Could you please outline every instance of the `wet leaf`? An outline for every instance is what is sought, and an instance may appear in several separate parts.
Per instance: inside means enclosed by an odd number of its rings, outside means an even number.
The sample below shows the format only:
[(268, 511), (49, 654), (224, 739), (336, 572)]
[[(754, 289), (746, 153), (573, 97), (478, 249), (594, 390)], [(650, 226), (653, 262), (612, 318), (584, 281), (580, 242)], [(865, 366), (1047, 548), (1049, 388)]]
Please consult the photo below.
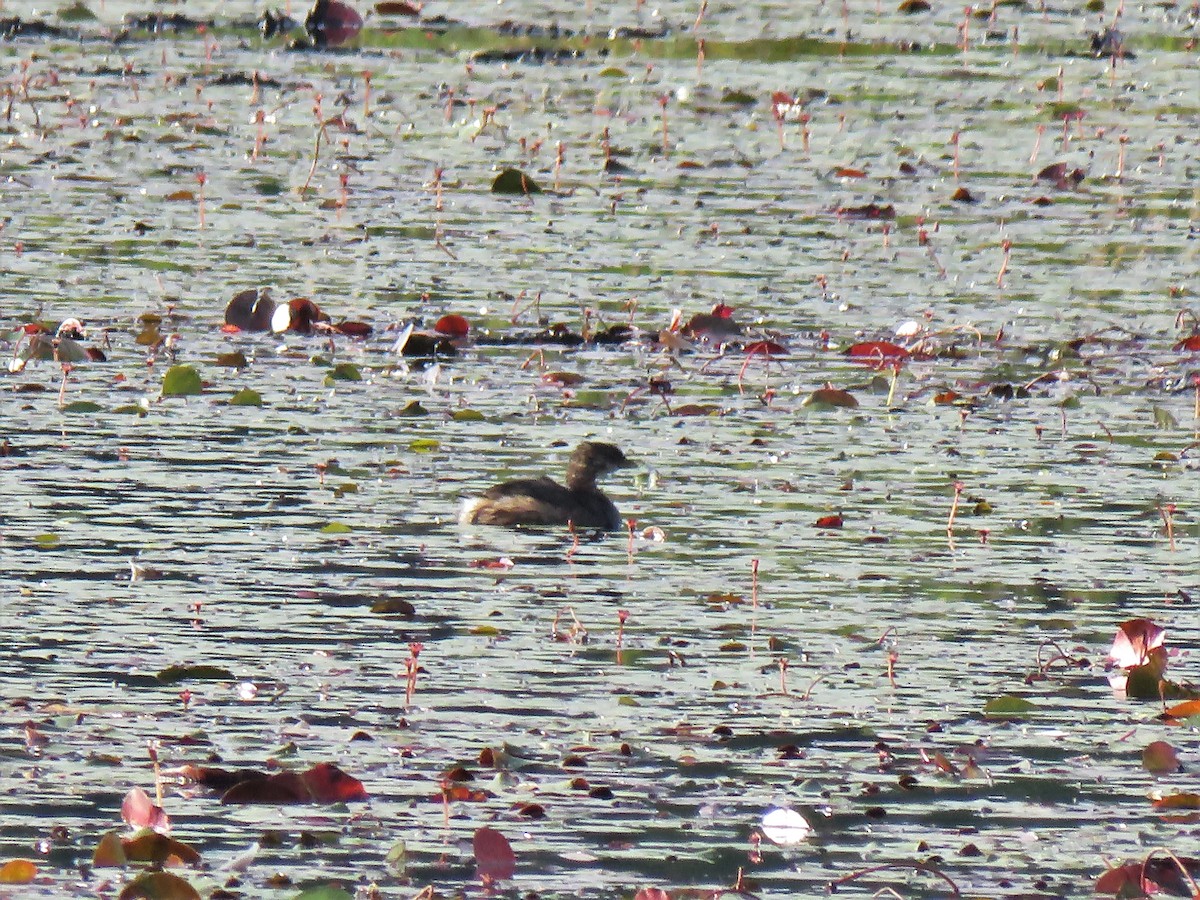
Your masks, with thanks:
[(858, 408), (859, 404), (856, 398), (847, 391), (828, 386), (813, 391), (804, 402), (803, 406), (813, 406), (827, 408), (842, 408), (851, 409)]
[(1165, 796), (1152, 800), (1152, 806), (1159, 810), (1200, 810), (1200, 794), (1189, 792), (1183, 792)]
[(103, 411), (104, 407), (92, 401), (74, 401), (63, 406), (62, 412), (66, 414), (93, 414), (97, 412)]
[(320, 528), (320, 533), (327, 535), (333, 535), (338, 536), (352, 533), (353, 530), (351, 526), (342, 522), (331, 522)]
[(882, 340), (856, 343), (843, 352), (853, 359), (867, 361), (901, 361), (906, 359), (911, 355), (910, 351), (891, 342)]
[(226, 668), (210, 665), (172, 665), (158, 672), (156, 677), (162, 684), (174, 684), (186, 681), (236, 681), (235, 676)]
[(145, 828), (132, 838), (122, 842), (125, 855), (130, 862), (143, 862), (158, 866), (181, 864), (186, 865), (197, 865), (201, 860), (200, 854), (193, 848), (164, 834)]
[(228, 405), (236, 406), (263, 407), (263, 399), (260, 393), (250, 388), (243, 388), (231, 397)]
[(515, 855), (509, 842), (499, 831), (483, 826), (475, 831), (473, 839), (474, 857), (479, 875), (487, 882), (511, 879), (515, 873)]
[(1016, 717), (1027, 715), (1038, 710), (1037, 705), (1026, 699), (1011, 695), (1005, 695), (986, 702), (983, 708), (984, 715), (995, 718)]
[(250, 777), (231, 786), (221, 797), (221, 804), (269, 804), (273, 805), (311, 803), (325, 804), (368, 800), (368, 794), (360, 781), (344, 772), (333, 763), (321, 763), (303, 773), (283, 772), (264, 777)]
[(482, 413), (476, 410), (467, 408), (468, 409), (456, 409), (451, 414), (452, 421), (467, 422), (485, 421), (485, 417)]
[(821, 529), (839, 529), (843, 527), (844, 523), (843, 517), (839, 514), (831, 514), (818, 518), (814, 523), (814, 527)]
[(1181, 769), (1181, 765), (1176, 749), (1164, 741), (1154, 741), (1143, 750), (1142, 762), (1145, 769), (1155, 775), (1163, 775), (1175, 773)]
[(60, 538), (57, 534), (51, 533), (42, 533), (34, 536), (33, 540), (42, 548), (51, 548), (57, 546), (60, 542)]
[(389, 850), (385, 857), (385, 862), (392, 873), (398, 877), (405, 877), (407, 866), (407, 846), (405, 840), (398, 840)]
[(248, 367), (248, 360), (244, 353), (239, 351), (218, 354), (216, 358), (217, 364), (226, 367), (241, 369)]
[(186, 364), (182, 364), (170, 367), (163, 378), (162, 396), (191, 396), (200, 394), (203, 389), (201, 377), (195, 368)]
[(372, 613), (387, 615), (397, 615), (410, 618), (415, 616), (416, 610), (412, 603), (400, 598), (386, 598), (375, 601), (370, 608)]
[(92, 866), (97, 867), (123, 867), (127, 865), (127, 860), (120, 835), (113, 831), (105, 834), (98, 843), (93, 855)]
[(767, 839), (780, 846), (794, 846), (806, 840), (812, 831), (811, 826), (801, 814), (788, 808), (777, 808), (771, 810), (763, 816), (760, 825), (763, 834)]
[(33, 881), (37, 874), (38, 868), (34, 862), (24, 859), (13, 859), (0, 866), (0, 884), (27, 884)]
[[(1190, 885), (1172, 859), (1155, 857), (1147, 860), (1130, 862), (1110, 869), (1098, 878), (1094, 890), (1100, 894), (1110, 894), (1129, 898), (1152, 895), (1163, 892), (1178, 896), (1189, 897), (1193, 896)], [(1200, 878), (1200, 861), (1187, 857), (1177, 857), (1193, 879)]]
[(455, 314), (447, 314), (438, 319), (434, 327), (435, 332), (452, 337), (460, 338), (468, 335), (470, 328), (469, 322), (465, 317)]
[(201, 895), (186, 880), (172, 873), (159, 871), (143, 873), (124, 887), (118, 896), (118, 900), (201, 900)]
[(1168, 708), (1163, 714), (1163, 718), (1178, 719), (1187, 719), (1195, 717), (1200, 717), (1200, 700), (1193, 700), (1185, 701), (1174, 705)]
[(355, 365), (348, 363), (343, 363), (336, 366), (326, 374), (326, 382), (341, 381), (354, 382), (361, 381), (362, 377), (360, 369)]
[(513, 168), (506, 168), (497, 175), (491, 184), (491, 192), (495, 194), (514, 195), (525, 195), (538, 194), (542, 192), (541, 188), (531, 178), (521, 171)]

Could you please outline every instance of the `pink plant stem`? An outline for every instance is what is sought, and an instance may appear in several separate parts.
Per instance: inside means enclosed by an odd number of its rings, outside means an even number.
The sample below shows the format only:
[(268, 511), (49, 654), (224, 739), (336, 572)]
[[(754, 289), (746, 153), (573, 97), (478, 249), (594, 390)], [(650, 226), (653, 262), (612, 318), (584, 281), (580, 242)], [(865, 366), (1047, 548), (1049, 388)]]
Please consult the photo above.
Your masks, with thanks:
[(961, 496), (964, 489), (964, 484), (960, 481), (954, 482), (954, 494), (952, 502), (952, 506), (949, 514), (946, 528), (948, 536), (953, 541), (953, 528), (959, 506)]
[(1029, 163), (1031, 166), (1035, 163), (1040, 151), (1042, 136), (1045, 130), (1045, 124), (1039, 124), (1036, 128), (1036, 132), (1035, 143), (1029, 159)]
[(999, 271), (997, 279), (997, 287), (1002, 289), (1004, 282), (1004, 278), (1009, 266), (1010, 256), (1012, 241), (1009, 239), (1005, 239), (1002, 244), (1003, 252), (1002, 264)]
[(196, 174), (196, 180), (199, 186), (198, 205), (198, 224), (200, 230), (204, 230), (206, 226), (205, 189), (207, 178), (206, 174), (202, 171)]

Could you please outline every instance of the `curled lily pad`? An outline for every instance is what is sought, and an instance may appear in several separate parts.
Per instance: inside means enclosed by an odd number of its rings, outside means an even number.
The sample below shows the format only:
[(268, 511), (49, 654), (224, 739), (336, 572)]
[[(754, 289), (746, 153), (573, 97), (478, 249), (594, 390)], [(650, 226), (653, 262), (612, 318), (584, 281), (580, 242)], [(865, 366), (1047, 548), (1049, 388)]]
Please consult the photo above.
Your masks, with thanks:
[(491, 192), (495, 194), (516, 195), (529, 195), (541, 193), (542, 189), (536, 182), (522, 171), (512, 168), (506, 168), (497, 175), (491, 186)]

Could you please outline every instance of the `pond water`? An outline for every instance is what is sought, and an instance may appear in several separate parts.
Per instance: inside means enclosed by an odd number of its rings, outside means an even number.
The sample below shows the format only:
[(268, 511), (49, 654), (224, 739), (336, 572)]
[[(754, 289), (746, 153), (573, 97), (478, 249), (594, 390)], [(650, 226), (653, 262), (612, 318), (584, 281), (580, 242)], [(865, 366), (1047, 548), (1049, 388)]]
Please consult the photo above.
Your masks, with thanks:
[[(175, 836), (202, 852), (201, 866), (178, 870), (206, 896), (286, 897), (325, 881), (390, 897), (478, 892), (470, 836), (483, 824), (503, 832), (518, 856), (508, 895), (609, 897), (652, 884), (676, 892), (743, 887), (761, 898), (821, 894), (830, 882), (871, 866), (896, 866), (839, 886), (838, 893), (946, 894), (948, 883), (911, 865), (927, 861), (970, 896), (1085, 896), (1109, 861), (1195, 848), (1198, 826), (1152, 809), (1150, 793), (1194, 789), (1194, 774), (1153, 777), (1141, 765), (1145, 745), (1168, 739), (1195, 769), (1196, 731), (1165, 726), (1159, 705), (1113, 699), (1103, 662), (1118, 623), (1143, 616), (1166, 626), (1172, 679), (1198, 681), (1197, 358), (1175, 345), (1192, 332), (1200, 237), (1195, 5), (1123, 6), (1121, 58), (1094, 58), (1088, 34), (1114, 22), (1117, 6), (1005, 4), (963, 26), (958, 4), (907, 16), (889, 2), (733, 4), (694, 5), (427, 4), (423, 21), (371, 14), (349, 50), (293, 52), (256, 34), (252, 3), (155, 4), (211, 23), (160, 35), (137, 29), (114, 43), (123, 16), (149, 10), (109, 0), (80, 21), (7, 3), (3, 12), (67, 29), (4, 41), (0, 350), (16, 361), (2, 378), (0, 600), (8, 631), (0, 677), (0, 859), (34, 858), (40, 873), (18, 896), (89, 896), (135, 873), (87, 866), (131, 787), (154, 791), (149, 743), (165, 763), (302, 769), (329, 760), (364, 782), (370, 801), (330, 806), (222, 806), (215, 792), (170, 783), (165, 800)], [(562, 473), (570, 448), (588, 436), (618, 443), (638, 464), (605, 482), (636, 534), (602, 537), (458, 527), (460, 500), (503, 478)], [(261, 286), (374, 328), (368, 338), (223, 332), (224, 308), (237, 291)], [(25, 325), (72, 317), (106, 360), (21, 365)], [(422, 362), (394, 351), (399, 331), (454, 313), (473, 327), (456, 355)], [(672, 350), (658, 332), (724, 303), (744, 336)], [(763, 813), (780, 804), (803, 813), (815, 830), (795, 847), (755, 842)], [(556, 322), (574, 330), (632, 323), (630, 341), (567, 346), (536, 338)], [(855, 343), (888, 340), (919, 350), (893, 373), (841, 353)], [(442, 807), (441, 778), (462, 764), (487, 795)], [(207, 384), (199, 396), (160, 397), (171, 364), (193, 365)], [(520, 167), (548, 191), (527, 197), (490, 192), (503, 167)], [(164, 683), (164, 668), (222, 666), (233, 678)], [(1010, 694), (1033, 702), (1023, 717), (987, 717), (983, 705)], [(852, 393), (856, 409), (805, 403), (826, 383)], [(404, 672), (413, 641), (423, 644), (411, 705)], [(803, 99), (776, 123), (772, 93)], [(1077, 661), (1027, 681), (1057, 651)], [(745, 347), (764, 339), (787, 349), (768, 358)], [(410, 602), (412, 615), (380, 612), (383, 600)], [(262, 405), (229, 404), (248, 387)], [(360, 381), (330, 375), (348, 362)]]

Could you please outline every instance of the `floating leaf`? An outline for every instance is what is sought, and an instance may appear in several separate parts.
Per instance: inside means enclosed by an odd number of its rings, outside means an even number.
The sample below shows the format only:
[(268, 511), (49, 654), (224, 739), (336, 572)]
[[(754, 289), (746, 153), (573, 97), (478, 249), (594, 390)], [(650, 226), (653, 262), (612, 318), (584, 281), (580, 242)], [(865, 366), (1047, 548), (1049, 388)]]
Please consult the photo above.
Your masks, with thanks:
[(780, 846), (793, 846), (807, 839), (812, 830), (811, 826), (801, 814), (789, 808), (774, 808), (764, 815), (760, 824), (763, 834), (767, 839)]
[(352, 382), (361, 381), (362, 377), (360, 369), (352, 363), (343, 363), (336, 366), (326, 374), (326, 381), (345, 381)]
[(57, 546), (60, 542), (60, 538), (57, 534), (51, 533), (45, 533), (34, 536), (33, 540), (41, 547), (46, 548), (51, 548)]
[(410, 417), (420, 417), (429, 415), (428, 410), (421, 405), (419, 401), (413, 400), (406, 404), (402, 409), (397, 412), (397, 416)]
[(451, 414), (451, 419), (455, 421), (465, 422), (485, 421), (485, 416), (480, 412), (473, 409), (456, 409)]
[(201, 378), (197, 370), (190, 365), (183, 364), (170, 367), (163, 378), (162, 396), (191, 396), (200, 394), (203, 388)]
[(867, 361), (894, 361), (903, 360), (911, 356), (910, 351), (889, 341), (868, 341), (854, 344), (846, 350), (845, 354), (853, 359)]
[(159, 871), (144, 873), (128, 884), (118, 896), (118, 900), (201, 900), (201, 895), (183, 878), (168, 872)]
[(839, 514), (831, 514), (818, 518), (814, 523), (814, 527), (821, 529), (839, 529), (843, 527), (844, 523), (843, 517)]
[(450, 314), (440, 317), (433, 328), (437, 332), (452, 337), (465, 337), (469, 333), (470, 327), (468, 320), (463, 316), (455, 314)]
[(1200, 333), (1196, 333), (1184, 338), (1174, 345), (1173, 349), (1178, 352), (1186, 352), (1195, 353), (1200, 352)]
[(283, 772), (267, 776), (254, 772), (249, 773), (250, 777), (235, 783), (221, 797), (221, 804), (264, 804), (331, 803), (368, 800), (368, 795), (360, 781), (344, 772), (332, 763), (321, 763), (303, 773)]
[(408, 618), (415, 616), (416, 610), (411, 602), (399, 598), (384, 598), (374, 602), (369, 610), (373, 613), (387, 615), (399, 615)]
[(407, 865), (407, 847), (405, 841), (399, 839), (391, 848), (385, 856), (385, 862), (394, 875), (401, 877), (405, 876)]
[(354, 900), (354, 895), (340, 886), (333, 884), (326, 884), (309, 888), (296, 895), (292, 900)]
[(1150, 773), (1156, 775), (1165, 775), (1175, 773), (1181, 769), (1181, 764), (1176, 749), (1164, 741), (1154, 741), (1143, 750), (1142, 760), (1143, 766)]
[(22, 859), (12, 859), (0, 867), (0, 884), (26, 884), (32, 882), (36, 876), (38, 871), (37, 865), (33, 861)]
[(986, 716), (997, 717), (1013, 717), (1026, 715), (1037, 710), (1037, 706), (1032, 702), (1026, 699), (1012, 695), (1006, 695), (987, 701), (982, 709)]
[(441, 446), (440, 441), (430, 438), (419, 438), (412, 440), (409, 444), (409, 451), (416, 453), (429, 453), (438, 450)]
[(157, 673), (156, 677), (158, 681), (164, 684), (174, 684), (186, 681), (236, 681), (235, 675), (227, 669), (219, 666), (203, 665), (173, 665), (163, 669)]
[(491, 186), (491, 192), (495, 194), (518, 195), (528, 195), (542, 193), (541, 188), (531, 178), (521, 171), (513, 168), (506, 168), (497, 175)]
[(342, 522), (331, 522), (320, 529), (320, 533), (327, 535), (344, 535), (352, 532), (351, 526)]
[(482, 827), (475, 831), (473, 839), (473, 849), (478, 873), (485, 882), (511, 879), (515, 873), (515, 855), (509, 842), (500, 832), (488, 827)]
[(1167, 709), (1163, 714), (1163, 718), (1176, 719), (1187, 719), (1195, 717), (1200, 717), (1200, 700), (1192, 699), (1176, 704)]
[(1200, 861), (1190, 857), (1153, 858), (1126, 863), (1108, 870), (1097, 879), (1094, 889), (1098, 894), (1112, 894), (1121, 897), (1136, 897), (1149, 896), (1162, 892), (1185, 897), (1192, 897), (1194, 893), (1176, 861), (1186, 869), (1186, 874), (1193, 878), (1200, 878)]
[(216, 358), (216, 364), (227, 367), (241, 369), (248, 366), (248, 360), (244, 353), (239, 351), (218, 354)]
[(244, 388), (232, 396), (229, 401), (229, 405), (234, 406), (244, 406), (259, 407), (263, 406), (263, 399), (260, 393), (250, 388)]
[(598, 73), (598, 77), (610, 79), (624, 79), (628, 77), (628, 73), (624, 69), (614, 66), (607, 66)]
[(814, 406), (828, 408), (842, 408), (853, 409), (859, 406), (857, 399), (847, 391), (827, 386), (826, 387), (814, 390), (804, 402), (803, 406)]
[(69, 414), (89, 414), (103, 411), (104, 407), (97, 403), (90, 401), (75, 401), (62, 406), (62, 412)]
[(147, 828), (138, 832), (133, 838), (123, 841), (123, 849), (128, 860), (132, 862), (143, 862), (158, 866), (175, 864), (196, 865), (201, 861), (201, 856), (195, 849), (166, 835)]
[(1152, 805), (1155, 809), (1164, 810), (1200, 810), (1200, 794), (1192, 792), (1182, 792), (1165, 796), (1152, 800)]
[(127, 865), (127, 860), (119, 833), (114, 830), (105, 834), (98, 843), (93, 855), (92, 866), (97, 867), (123, 867)]

